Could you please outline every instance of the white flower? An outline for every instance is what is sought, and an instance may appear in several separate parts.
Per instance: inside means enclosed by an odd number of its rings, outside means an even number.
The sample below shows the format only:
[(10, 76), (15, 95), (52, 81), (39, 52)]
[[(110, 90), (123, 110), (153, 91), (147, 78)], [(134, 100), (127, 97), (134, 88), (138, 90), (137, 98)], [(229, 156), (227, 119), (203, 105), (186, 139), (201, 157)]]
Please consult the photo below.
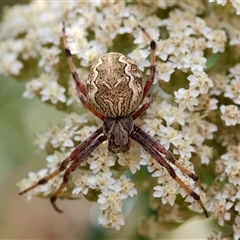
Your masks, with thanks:
[(115, 165), (115, 160), (112, 156), (108, 156), (108, 154), (106, 153), (101, 153), (103, 154), (99, 155), (94, 154), (94, 156), (90, 157), (87, 159), (87, 163), (90, 164), (90, 169), (95, 173), (99, 172), (101, 170), (105, 172), (108, 172), (110, 168), (110, 167)]
[(77, 54), (82, 51), (88, 48), (88, 46), (86, 36), (86, 29), (79, 27), (79, 25), (77, 24), (71, 24), (71, 27), (67, 26), (65, 32), (66, 30), (67, 39), (68, 45), (69, 43), (69, 48), (72, 54)]
[(64, 103), (65, 101), (66, 103), (66, 96), (64, 95), (65, 89), (65, 88), (60, 85), (57, 82), (53, 81), (52, 81), (47, 84), (47, 85), (43, 90), (42, 89), (40, 93), (41, 95), (41, 99), (42, 101), (46, 101), (50, 100), (53, 104), (55, 104), (59, 101)]
[(70, 130), (68, 129), (73, 129), (75, 130), (81, 127), (82, 127), (82, 125), (88, 122), (88, 118), (89, 114), (87, 114), (89, 113), (85, 114), (77, 115), (79, 114), (72, 112), (74, 113), (69, 113), (68, 116), (67, 114), (63, 120), (65, 123), (65, 128), (63, 129)]
[(195, 152), (194, 148), (191, 146), (192, 140), (186, 136), (185, 137), (181, 135), (177, 135), (177, 136), (171, 139), (171, 141), (175, 146), (174, 150), (173, 151), (174, 154), (180, 154), (180, 156), (181, 158), (188, 157), (190, 158), (192, 154), (191, 153), (191, 152)]
[[(10, 75), (17, 75), (19, 74), (21, 69), (23, 68), (23, 63), (18, 60), (17, 59), (17, 54), (15, 53), (10, 53), (12, 52), (5, 54), (3, 58), (2, 56), (0, 59), (0, 72), (1, 74)], [(3, 54), (2, 52), (1, 54)]]
[(23, 92), (23, 96), (24, 98), (28, 98), (30, 99), (34, 97), (37, 93), (39, 93), (43, 86), (43, 83), (37, 79), (33, 79), (27, 83), (25, 87), (26, 87), (26, 89), (24, 93)]
[(72, 130), (68, 130), (68, 131), (63, 129), (63, 130), (59, 128), (55, 127), (54, 137), (50, 140), (51, 143), (54, 148), (57, 149), (59, 146), (62, 151), (63, 151), (67, 148), (73, 147), (74, 146), (74, 142), (73, 142), (72, 138), (74, 134), (74, 131)]
[(183, 64), (183, 68), (191, 68), (191, 71), (194, 72), (197, 70), (198, 71), (203, 71), (203, 69), (205, 66), (206, 62), (206, 58), (202, 56), (202, 52), (198, 52), (200, 51), (193, 53), (189, 53), (181, 58), (182, 64)]
[(201, 159), (201, 163), (204, 164), (209, 164), (211, 157), (212, 159), (213, 153), (213, 149), (210, 147), (206, 145), (199, 145), (198, 147), (197, 145), (197, 149), (196, 151), (200, 157)]
[(170, 79), (171, 75), (174, 71), (173, 63), (169, 62), (157, 62), (156, 67), (156, 76), (155, 81), (157, 81), (157, 79), (160, 79), (166, 82), (168, 82)]
[(122, 175), (116, 182), (113, 187), (115, 188), (113, 189), (115, 189), (119, 188), (119, 192), (121, 193), (123, 199), (127, 198), (129, 196), (133, 197), (133, 196), (137, 194), (137, 190), (134, 188), (134, 184), (131, 179), (128, 178), (124, 175)]
[(100, 46), (96, 43), (92, 43), (92, 46), (88, 46), (90, 47), (84, 51), (83, 51), (78, 54), (81, 59), (81, 65), (84, 66), (89, 66), (93, 65), (95, 61), (99, 58), (105, 53), (106, 53), (106, 49), (101, 46)]
[(150, 66), (150, 62), (147, 58), (149, 54), (149, 50), (143, 49), (143, 50), (138, 48), (136, 49), (132, 52), (129, 54), (128, 55), (129, 58), (135, 62), (140, 70), (143, 71), (145, 67), (149, 67)]
[(197, 71), (197, 70), (193, 72), (195, 73), (191, 75), (187, 78), (190, 82), (189, 86), (193, 89), (200, 92), (202, 94), (204, 94), (208, 92), (209, 88), (213, 87), (213, 83), (211, 79), (210, 80), (206, 73), (202, 71)]
[(221, 119), (224, 120), (225, 124), (228, 126), (233, 125), (233, 126), (237, 124), (238, 123), (240, 123), (240, 112), (237, 106), (235, 105), (227, 105), (229, 106), (222, 105), (220, 108), (222, 115), (221, 114)]
[(75, 185), (74, 189), (72, 191), (73, 194), (79, 194), (80, 192), (85, 195), (87, 194), (89, 189), (88, 180), (89, 177), (87, 173), (82, 173), (80, 176), (74, 179), (73, 178), (73, 182)]
[(230, 184), (231, 183), (236, 186), (239, 186), (240, 184), (240, 162), (238, 161), (228, 161), (227, 165), (225, 169), (225, 173), (227, 174)]
[(208, 29), (210, 30), (205, 33), (205, 37), (206, 37), (208, 41), (207, 41), (206, 45), (208, 48), (212, 48), (213, 53), (222, 52), (224, 52), (225, 48), (225, 44), (227, 40), (227, 36), (225, 31), (224, 30), (220, 30)]
[(112, 172), (108, 171), (109, 172), (100, 172), (95, 175), (89, 176), (87, 180), (88, 184), (90, 188), (95, 189), (102, 192), (108, 191), (108, 189), (113, 188), (114, 182), (115, 184), (115, 179), (110, 176), (112, 176)]
[(106, 191), (98, 196), (98, 202), (100, 205), (100, 210), (104, 210), (109, 209), (109, 210), (121, 212), (122, 210), (122, 198), (123, 200), (121, 193), (120, 193), (116, 191), (110, 190), (106, 190)]
[(218, 223), (221, 227), (222, 226), (224, 225), (224, 221), (229, 221), (231, 217), (230, 212), (227, 211), (233, 206), (233, 202), (227, 202), (227, 200), (222, 197), (220, 193), (216, 196), (216, 197), (211, 203), (210, 209), (212, 214), (212, 218), (216, 218), (218, 219)]
[[(76, 141), (83, 141), (95, 131), (97, 130), (97, 126), (84, 126), (79, 129), (80, 130), (74, 131), (74, 135), (75, 135), (73, 139)], [(101, 146), (101, 148), (106, 145), (102, 144)], [(79, 128), (82, 125), (78, 125)], [(106, 151), (106, 148), (103, 150)], [(68, 129), (67, 127), (66, 129)]]
[(179, 103), (179, 108), (180, 110), (184, 110), (186, 107), (191, 111), (193, 111), (195, 105), (198, 105), (198, 101), (196, 97), (199, 95), (198, 91), (194, 90), (187, 90), (183, 88), (178, 89), (180, 90), (174, 92), (175, 98), (177, 103)]
[[(229, 98), (233, 100), (233, 102), (240, 105), (240, 77), (237, 81), (237, 78), (235, 81), (235, 79), (230, 82), (231, 83), (227, 85), (225, 91), (224, 96)], [(235, 76), (237, 76), (236, 74)]]
[(169, 55), (173, 53), (175, 49), (174, 45), (172, 44), (170, 44), (170, 39), (165, 39), (167, 40), (161, 40), (156, 43), (156, 53), (160, 58), (161, 59), (164, 61), (166, 61)]
[(215, 74), (211, 77), (211, 78), (213, 82), (214, 87), (212, 88), (210, 92), (212, 96), (213, 94), (215, 95), (219, 95), (224, 92), (225, 92), (227, 83), (228, 81), (227, 76), (217, 73)]
[(209, 94), (204, 94), (199, 97), (199, 105), (198, 105), (201, 110), (209, 111), (218, 109), (218, 105), (217, 104), (219, 101), (215, 98), (210, 98)]
[(169, 126), (175, 123), (176, 122), (183, 126), (185, 123), (186, 119), (190, 116), (188, 112), (184, 111), (182, 111), (178, 108), (169, 104), (168, 105), (166, 101), (162, 101), (164, 102), (161, 102), (160, 107), (161, 108), (165, 109), (165, 111), (162, 117), (166, 121)]
[(139, 170), (140, 169), (139, 158), (135, 156), (139, 156), (137, 154), (137, 148), (135, 143), (131, 146), (130, 150), (124, 153), (119, 153), (117, 154), (119, 158), (118, 161), (118, 162), (121, 166), (125, 166), (129, 167), (130, 170), (132, 174), (135, 174), (137, 170)]
[(106, 210), (98, 219), (99, 224), (103, 225), (106, 228), (116, 228), (114, 229), (119, 230), (121, 226), (125, 224), (124, 217), (123, 215), (116, 211), (108, 210)]
[(42, 48), (41, 53), (42, 53), (42, 57), (40, 61), (39, 62), (39, 66), (44, 68), (46, 72), (51, 72), (52, 70), (52, 66), (58, 63), (59, 61), (59, 57), (57, 56), (61, 51), (60, 49), (55, 46), (50, 47), (52, 48)]
[(172, 181), (166, 184), (159, 186), (155, 186), (153, 189), (156, 191), (153, 194), (154, 197), (161, 197), (163, 205), (164, 203), (165, 205), (168, 201), (169, 203), (172, 207), (174, 203), (176, 198), (176, 194), (178, 193), (178, 187), (176, 183)]

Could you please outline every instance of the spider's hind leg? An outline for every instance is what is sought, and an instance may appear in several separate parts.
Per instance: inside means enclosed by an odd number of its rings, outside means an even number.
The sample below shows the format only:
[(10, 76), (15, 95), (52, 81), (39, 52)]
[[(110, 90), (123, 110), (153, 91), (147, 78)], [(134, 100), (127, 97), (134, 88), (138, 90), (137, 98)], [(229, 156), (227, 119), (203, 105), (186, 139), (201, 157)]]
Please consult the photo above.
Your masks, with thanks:
[(186, 169), (176, 162), (175, 159), (171, 153), (167, 150), (162, 145), (149, 135), (146, 133), (140, 128), (135, 125), (134, 126), (132, 133), (131, 131), (130, 137), (141, 145), (159, 164), (167, 170), (169, 174), (180, 186), (182, 188), (191, 196), (195, 199), (202, 209), (206, 217), (208, 217), (208, 214), (206, 209), (199, 195), (194, 191), (179, 178), (173, 168), (168, 162), (170, 162), (174, 164), (186, 175), (187, 175), (195, 181), (200, 188), (202, 188), (202, 186), (197, 176)]
[(179, 163), (180, 162), (177, 162), (175, 158), (171, 152), (166, 150), (165, 156), (167, 160), (176, 166), (182, 173), (190, 178), (195, 181), (197, 186), (202, 190), (204, 190), (204, 189), (200, 181), (198, 176), (192, 172), (190, 171)]

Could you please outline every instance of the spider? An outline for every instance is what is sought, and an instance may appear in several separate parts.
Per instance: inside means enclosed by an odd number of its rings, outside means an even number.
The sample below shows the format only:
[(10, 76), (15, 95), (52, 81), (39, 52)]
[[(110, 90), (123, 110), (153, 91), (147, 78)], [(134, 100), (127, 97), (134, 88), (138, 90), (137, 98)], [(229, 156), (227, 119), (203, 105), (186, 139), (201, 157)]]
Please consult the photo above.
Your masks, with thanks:
[(184, 174), (195, 181), (196, 185), (203, 189), (198, 176), (191, 172), (176, 161), (174, 155), (158, 142), (139, 127), (134, 124), (134, 120), (144, 113), (150, 106), (154, 98), (154, 93), (146, 103), (142, 104), (154, 81), (156, 56), (155, 57), (156, 44), (149, 34), (143, 27), (139, 25), (140, 29), (149, 40), (151, 53), (150, 58), (151, 63), (149, 76), (144, 87), (142, 84), (142, 75), (136, 64), (126, 56), (116, 52), (110, 52), (100, 57), (95, 64), (91, 67), (86, 86), (82, 82), (79, 77), (68, 46), (65, 30), (65, 22), (63, 22), (62, 37), (68, 64), (75, 83), (80, 100), (85, 107), (96, 116), (103, 121), (103, 125), (90, 135), (87, 139), (77, 146), (67, 158), (63, 160), (58, 169), (41, 179), (30, 187), (18, 194), (23, 194), (42, 184), (44, 184), (61, 172), (65, 170), (62, 182), (50, 199), (50, 201), (56, 211), (61, 212), (55, 202), (68, 182), (70, 174), (77, 169), (84, 160), (104, 141), (108, 139), (108, 150), (113, 153), (125, 152), (130, 149), (130, 139), (132, 139), (141, 145), (145, 150), (149, 154), (163, 167), (167, 170), (171, 177), (191, 196), (195, 199), (202, 209), (207, 218), (208, 216), (207, 211), (199, 195), (195, 192), (180, 179), (173, 168), (169, 163), (174, 164)]

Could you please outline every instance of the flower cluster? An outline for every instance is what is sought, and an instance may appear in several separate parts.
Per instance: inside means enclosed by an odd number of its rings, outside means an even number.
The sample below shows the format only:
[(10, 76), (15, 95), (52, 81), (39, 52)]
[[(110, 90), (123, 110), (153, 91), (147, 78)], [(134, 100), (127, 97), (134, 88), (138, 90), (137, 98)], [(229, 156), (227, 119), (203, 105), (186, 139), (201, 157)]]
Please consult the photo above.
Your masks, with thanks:
[[(28, 178), (18, 183), (20, 190), (25, 189), (56, 169), (75, 147), (93, 133), (101, 123), (94, 119), (90, 113), (82, 114), (70, 113), (76, 104), (81, 108), (78, 97), (62, 47), (61, 38), (62, 20), (66, 21), (66, 32), (68, 44), (77, 66), (77, 72), (84, 83), (91, 65), (102, 55), (109, 51), (120, 52), (127, 55), (136, 63), (146, 79), (149, 74), (150, 56), (149, 40), (138, 27), (140, 23), (156, 42), (156, 74), (153, 87), (156, 97), (148, 111), (135, 122), (141, 128), (174, 154), (179, 164), (193, 173), (196, 168), (199, 178), (208, 190), (205, 194), (193, 180), (183, 174), (174, 164), (170, 163), (181, 180), (201, 197), (213, 220), (216, 219), (223, 232), (213, 232), (209, 239), (224, 239), (224, 225), (229, 224), (232, 229), (231, 237), (235, 240), (240, 238), (240, 163), (239, 159), (240, 147), (239, 125), (240, 121), (240, 72), (239, 55), (240, 35), (239, 24), (240, 6), (239, 1), (211, 0), (207, 1), (153, 1), (145, 0), (136, 2), (120, 1), (59, 1), (55, 2), (33, 1), (27, 5), (17, 5), (5, 10), (0, 27), (0, 73), (12, 76), (17, 80), (22, 79), (28, 80), (23, 96), (30, 99), (36, 97), (41, 101), (68, 113), (63, 127), (53, 127), (43, 134), (38, 135), (35, 141), (39, 148), (47, 152), (47, 168), (36, 173), (30, 172)], [(168, 172), (134, 142), (127, 153), (111, 154), (107, 151), (106, 141), (94, 151), (80, 166), (79, 176), (71, 179), (68, 187), (63, 190), (63, 196), (81, 195), (97, 202), (102, 213), (97, 220), (105, 227), (120, 229), (124, 225), (123, 200), (136, 195), (138, 190), (145, 189), (151, 196), (148, 207), (160, 217), (147, 216), (140, 226), (140, 234), (149, 237), (154, 237), (163, 221), (171, 227), (173, 222), (179, 223), (195, 214), (190, 210), (199, 211), (199, 206), (170, 176)], [(25, 194), (29, 199), (34, 195), (49, 197), (62, 182), (62, 173), (44, 184)], [(181, 210), (183, 203), (177, 199), (179, 194), (185, 199), (185, 212)], [(187, 201), (191, 207), (186, 208)]]

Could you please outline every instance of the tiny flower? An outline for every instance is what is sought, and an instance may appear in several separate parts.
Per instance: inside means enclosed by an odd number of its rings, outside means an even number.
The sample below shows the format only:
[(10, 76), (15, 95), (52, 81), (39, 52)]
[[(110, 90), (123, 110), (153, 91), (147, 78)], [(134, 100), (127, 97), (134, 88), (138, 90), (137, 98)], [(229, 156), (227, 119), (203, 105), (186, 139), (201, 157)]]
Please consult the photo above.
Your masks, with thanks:
[(213, 153), (213, 149), (211, 147), (204, 145), (200, 145), (199, 147), (198, 145), (196, 152), (198, 152), (199, 155), (201, 159), (201, 163), (204, 164), (209, 164), (211, 157), (212, 159)]
[(100, 46), (96, 43), (94, 43), (94, 44), (84, 51), (80, 53), (81, 61), (81, 65), (84, 66), (89, 66), (93, 65), (98, 58), (102, 56), (101, 55), (105, 53), (107, 51), (102, 47)]
[(235, 80), (235, 79), (231, 81), (229, 85), (226, 86), (225, 92), (224, 96), (229, 98), (233, 100), (234, 103), (239, 104), (240, 104), (240, 78), (237, 80)]
[(207, 93), (209, 89), (209, 88), (213, 87), (213, 83), (211, 79), (209, 79), (209, 78), (205, 72), (201, 71), (194, 71), (194, 74), (189, 76), (188, 79), (190, 82), (189, 86), (193, 89), (200, 92), (202, 94)]
[(102, 192), (109, 191), (107, 190), (115, 187), (113, 187), (116, 180), (113, 178), (112, 177), (112, 172), (108, 171), (109, 172), (100, 172), (95, 175), (89, 176), (87, 180), (88, 184), (90, 188), (95, 189)]
[(134, 174), (136, 173), (136, 171), (140, 169), (139, 159), (140, 158), (136, 157), (137, 153), (136, 147), (135, 146), (137, 145), (132, 145), (134, 146), (131, 146), (130, 150), (125, 153), (119, 153), (117, 154), (119, 158), (118, 161), (118, 163), (122, 166), (128, 166), (131, 172)]
[(191, 68), (192, 73), (193, 72), (198, 71), (203, 71), (203, 69), (205, 66), (206, 62), (206, 58), (203, 57), (201, 52), (196, 52), (194, 53), (188, 53), (186, 56), (182, 57), (183, 67), (184, 68)]
[(121, 212), (122, 210), (122, 198), (123, 200), (121, 193), (111, 190), (107, 190), (109, 191), (104, 191), (104, 193), (100, 194), (98, 198), (98, 202), (100, 205), (100, 210), (104, 210), (109, 209), (113, 211), (116, 211)]
[(177, 136), (171, 139), (171, 141), (175, 146), (173, 153), (176, 154), (180, 154), (181, 159), (182, 158), (187, 157), (191, 157), (191, 152), (195, 152), (195, 150), (191, 145), (192, 142), (190, 138), (181, 136), (182, 135), (177, 135)]
[(88, 185), (88, 176), (89, 178), (88, 174), (84, 173), (83, 172), (80, 176), (74, 179), (73, 178), (73, 182), (75, 185), (74, 189), (72, 191), (73, 194), (79, 194), (80, 192), (85, 195), (88, 193), (89, 186)]
[(171, 75), (174, 71), (173, 63), (169, 62), (158, 62), (156, 66), (156, 79), (160, 79), (166, 82), (168, 82), (170, 79)]
[(142, 71), (145, 69), (143, 68), (150, 66), (150, 63), (148, 59), (147, 61), (147, 58), (149, 54), (149, 50), (144, 49), (142, 50), (138, 48), (137, 49), (132, 52), (133, 53), (128, 54), (128, 57), (132, 60), (137, 64), (139, 69)]
[(113, 189), (119, 188), (119, 192), (121, 193), (123, 199), (128, 197), (129, 196), (133, 197), (133, 196), (137, 194), (137, 190), (134, 187), (134, 183), (124, 175), (122, 175), (116, 182), (113, 187), (115, 188)]
[(42, 57), (39, 63), (39, 66), (44, 68), (46, 72), (50, 72), (52, 70), (52, 66), (58, 63), (59, 61), (59, 57), (57, 56), (61, 51), (60, 49), (55, 46), (54, 46), (50, 48), (42, 48), (41, 53), (42, 51)]
[(155, 192), (153, 194), (154, 197), (161, 197), (162, 203), (165, 204), (168, 202), (172, 207), (174, 203), (176, 198), (176, 194), (178, 193), (178, 188), (176, 183), (174, 182), (170, 182), (170, 183), (163, 185), (154, 187)]
[(18, 54), (9, 52), (4, 55), (5, 56), (1, 58), (0, 63), (0, 72), (1, 74), (10, 75), (19, 75), (20, 71), (23, 67), (23, 63), (18, 60), (17, 59), (17, 55)]
[(74, 146), (74, 142), (73, 142), (72, 138), (74, 134), (74, 133), (73, 129), (72, 131), (68, 130), (69, 131), (58, 129), (60, 128), (55, 128), (56, 131), (55, 132), (54, 136), (50, 141), (52, 145), (55, 149), (59, 147), (63, 151), (67, 148), (73, 147)]
[(227, 40), (227, 36), (225, 31), (223, 30), (218, 30), (208, 29), (210, 30), (205, 33), (205, 37), (206, 37), (208, 41), (207, 41), (206, 45), (208, 48), (212, 48), (213, 53), (222, 52), (224, 52), (225, 44)]
[(211, 209), (212, 217), (213, 218), (217, 218), (218, 220), (219, 225), (222, 226), (224, 225), (224, 221), (229, 221), (231, 217), (230, 212), (227, 211), (233, 206), (233, 203), (231, 202), (229, 202), (225, 199), (221, 197), (221, 194), (218, 194), (211, 204), (210, 209)]
[(229, 106), (222, 105), (220, 108), (222, 115), (221, 114), (221, 119), (224, 120), (225, 124), (228, 126), (233, 125), (237, 125), (235, 124), (240, 123), (240, 112), (237, 106), (235, 105), (227, 105)]
[(47, 86), (40, 92), (41, 96), (41, 100), (43, 101), (47, 101), (49, 100), (54, 104), (55, 104), (59, 101), (64, 103), (65, 101), (66, 103), (66, 96), (64, 95), (65, 89), (56, 82), (54, 81), (52, 81), (47, 84)]
[(23, 96), (24, 98), (28, 98), (30, 99), (34, 97), (35, 95), (39, 93), (43, 86), (43, 83), (37, 79), (34, 79), (30, 81), (26, 84), (26, 89), (24, 93), (23, 92)]
[(88, 164), (90, 164), (90, 169), (95, 173), (99, 172), (101, 170), (105, 172), (108, 172), (110, 169), (110, 167), (115, 165), (115, 159), (111, 156), (107, 156), (109, 155), (105, 152), (99, 153), (101, 154), (96, 154), (96, 151), (94, 155), (94, 153), (92, 154), (93, 156), (88, 158), (87, 161)]
[(106, 210), (98, 219), (99, 224), (103, 225), (106, 228), (116, 228), (114, 229), (119, 230), (121, 226), (125, 224), (124, 217), (123, 215), (116, 211), (108, 210)]
[(239, 186), (240, 184), (240, 162), (238, 161), (229, 161), (226, 167), (225, 172), (227, 175), (230, 183), (231, 183), (236, 186)]
[(177, 103), (179, 103), (179, 109), (181, 110), (185, 110), (183, 109), (187, 108), (191, 111), (195, 110), (194, 109), (194, 106), (198, 105), (198, 101), (196, 97), (198, 96), (198, 91), (192, 90), (187, 90), (183, 88), (178, 89), (180, 90), (174, 92), (175, 98)]

